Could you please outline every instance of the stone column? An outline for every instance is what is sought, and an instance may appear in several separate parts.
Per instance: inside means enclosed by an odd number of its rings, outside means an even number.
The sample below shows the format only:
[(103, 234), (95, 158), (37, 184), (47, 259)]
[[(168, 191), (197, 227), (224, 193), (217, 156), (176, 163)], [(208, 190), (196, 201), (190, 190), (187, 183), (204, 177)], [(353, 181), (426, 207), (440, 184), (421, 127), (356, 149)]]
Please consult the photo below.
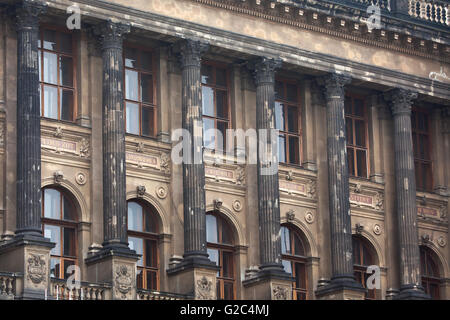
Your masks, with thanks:
[(45, 12), (46, 6), (39, 1), (23, 0), (16, 6), (17, 32), (17, 124), (17, 229), (13, 239), (4, 243), (0, 248), (0, 270), (23, 273), (23, 280), (17, 289), (19, 298), (26, 299), (40, 299), (44, 297), (45, 290), (49, 288), (49, 277), (50, 251), (55, 245), (42, 236), (41, 213), (41, 155), (40, 122), (39, 66), (38, 53), (39, 23), (39, 16)]
[(275, 129), (275, 70), (281, 66), (281, 61), (267, 58), (258, 58), (254, 63), (254, 73), (256, 89), (256, 122), (258, 141), (257, 176), (258, 198), (259, 235), (260, 257), (260, 270), (255, 279), (246, 280), (244, 285), (248, 287), (247, 294), (248, 298), (263, 299), (291, 299), (292, 289), (291, 275), (285, 272), (281, 262), (280, 214), (280, 202), (278, 172), (278, 134), (273, 134)]
[(181, 293), (194, 293), (196, 299), (216, 299), (216, 274), (218, 269), (214, 263), (209, 260), (207, 252), (206, 239), (205, 169), (203, 159), (203, 132), (202, 109), (201, 60), (202, 54), (208, 49), (209, 45), (198, 41), (184, 40), (176, 44), (174, 50), (178, 51), (182, 74), (182, 127), (186, 133), (183, 139), (183, 201), (184, 223), (184, 250), (183, 261), (168, 271), (169, 275), (176, 277), (171, 279), (171, 289)]
[(135, 252), (129, 249), (127, 238), (127, 217), (126, 184), (124, 104), (123, 90), (124, 86), (123, 76), (124, 72), (123, 61), (123, 37), (131, 30), (129, 25), (107, 21), (96, 28), (95, 32), (99, 37), (101, 45), (103, 65), (103, 81), (102, 98), (103, 122), (103, 208), (104, 236), (103, 249), (86, 259), (88, 280), (98, 282), (112, 282), (113, 288), (113, 299), (136, 299), (136, 262), (139, 257)]
[(331, 74), (321, 79), (325, 89), (327, 122), (327, 143), (329, 204), (331, 240), (332, 278), (329, 284), (320, 288), (316, 293), (320, 298), (331, 299), (363, 299), (365, 290), (355, 279), (353, 272), (352, 245), (351, 217), (349, 197), (349, 178), (347, 158), (346, 139), (345, 111), (344, 107), (345, 95), (344, 86), (352, 81), (347, 75)]
[(396, 206), (398, 227), (400, 271), (400, 293), (395, 299), (423, 299), (427, 298), (421, 285), (420, 264), (420, 255), (418, 239), (416, 196), (416, 187), (411, 122), (411, 108), (413, 101), (418, 97), (417, 93), (402, 89), (396, 89), (386, 94), (386, 99), (390, 101), (392, 114), (394, 119), (394, 144), (395, 166)]

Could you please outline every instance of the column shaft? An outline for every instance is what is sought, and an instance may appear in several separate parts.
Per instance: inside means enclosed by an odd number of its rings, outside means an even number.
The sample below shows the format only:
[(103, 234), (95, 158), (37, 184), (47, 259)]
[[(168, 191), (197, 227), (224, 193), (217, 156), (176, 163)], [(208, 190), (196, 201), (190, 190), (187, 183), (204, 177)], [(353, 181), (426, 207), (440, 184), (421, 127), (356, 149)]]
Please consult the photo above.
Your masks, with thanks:
[(41, 216), (41, 152), (40, 129), (40, 109), (38, 48), (39, 30), (39, 15), (45, 10), (45, 6), (36, 1), (23, 1), (17, 8), (17, 30), (18, 34), (17, 45), (18, 62), (17, 83), (17, 229), (16, 234), (29, 234), (42, 235)]
[(123, 79), (123, 35), (129, 32), (130, 28), (128, 25), (118, 24), (107, 21), (99, 29), (102, 48), (103, 68), (103, 87), (102, 91), (103, 103), (103, 203), (104, 225), (104, 247), (127, 247), (127, 218), (126, 185), (125, 144), (124, 101), (123, 90), (124, 86)]
[(258, 140), (258, 200), (260, 251), (261, 270), (271, 270), (282, 271), (281, 256), (280, 219), (279, 187), (278, 172), (278, 151), (272, 146), (278, 146), (278, 141), (272, 141), (272, 139), (278, 139), (278, 135), (272, 136), (272, 132), (275, 128), (275, 95), (274, 91), (275, 77), (275, 71), (281, 64), (280, 62), (272, 59), (261, 58), (256, 62), (255, 69), (256, 97), (256, 109)]

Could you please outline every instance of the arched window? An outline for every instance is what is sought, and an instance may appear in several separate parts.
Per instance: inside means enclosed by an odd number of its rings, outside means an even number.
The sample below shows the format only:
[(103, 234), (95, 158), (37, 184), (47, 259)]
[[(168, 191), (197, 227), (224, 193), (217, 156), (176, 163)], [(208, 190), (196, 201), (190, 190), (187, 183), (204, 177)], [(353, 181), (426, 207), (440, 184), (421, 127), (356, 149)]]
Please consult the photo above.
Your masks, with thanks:
[(290, 225), (282, 225), (281, 230), (282, 258), (282, 263), (286, 272), (291, 273), (295, 280), (293, 283), (293, 300), (307, 300), (307, 283), (306, 260), (306, 252), (301, 238), (297, 231)]
[(69, 277), (72, 273), (67, 271), (69, 266), (78, 264), (77, 259), (77, 213), (73, 201), (63, 192), (58, 189), (52, 188), (46, 188), (43, 190), (42, 213), (42, 225), (44, 236), (56, 244), (51, 251), (50, 271), (51, 277), (65, 279)]
[(221, 268), (217, 275), (217, 299), (221, 299), (230, 300), (235, 299), (235, 278), (234, 255), (234, 251), (232, 233), (230, 228), (226, 221), (218, 215), (214, 213), (208, 213), (206, 216), (206, 220), (207, 250), (210, 260), (216, 263)]
[[(375, 265), (374, 251), (371, 245), (364, 239), (358, 236), (353, 236), (353, 253), (354, 273), (356, 280), (362, 284), (366, 289), (367, 279), (370, 275), (367, 271), (368, 266)], [(372, 289), (367, 291), (365, 298), (367, 300), (372, 300), (376, 299), (376, 289)]]
[(437, 266), (435, 255), (430, 249), (424, 246), (420, 246), (421, 269), (422, 285), (424, 288), (426, 293), (430, 295), (432, 299), (438, 300), (440, 297), (439, 287), (441, 282), (439, 270)]
[(134, 250), (141, 256), (137, 264), (137, 287), (141, 289), (154, 290), (159, 290), (159, 265), (158, 242), (158, 222), (157, 215), (154, 211), (154, 209), (140, 201), (133, 200), (128, 202), (128, 240), (130, 249)]

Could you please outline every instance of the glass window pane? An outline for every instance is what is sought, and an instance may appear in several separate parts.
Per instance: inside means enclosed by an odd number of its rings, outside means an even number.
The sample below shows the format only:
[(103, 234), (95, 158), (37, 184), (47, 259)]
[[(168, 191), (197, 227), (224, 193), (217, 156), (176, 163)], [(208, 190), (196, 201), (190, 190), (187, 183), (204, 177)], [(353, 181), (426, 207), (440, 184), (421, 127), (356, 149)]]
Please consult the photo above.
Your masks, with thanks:
[(136, 253), (141, 255), (137, 263), (138, 266), (143, 266), (143, 239), (134, 237), (129, 237), (128, 240), (130, 249), (136, 251)]
[(141, 62), (142, 66), (141, 66), (143, 70), (150, 71), (152, 70), (152, 55), (150, 52), (146, 51), (142, 51), (141, 54)]
[(219, 265), (219, 251), (215, 249), (208, 248), (207, 250), (208, 256), (209, 254), (209, 259), (217, 265)]
[(137, 271), (136, 278), (137, 276), (136, 283), (137, 281), (137, 286), (140, 290), (141, 289), (144, 287), (143, 278), (143, 273), (144, 271), (140, 268), (138, 268)]
[(223, 268), (222, 275), (224, 277), (230, 278), (234, 278), (233, 259), (233, 253), (223, 251), (222, 254), (223, 259), (221, 267)]
[(357, 116), (364, 117), (364, 101), (360, 99), (354, 99), (354, 107), (355, 115)]
[(60, 259), (58, 258), (51, 258), (50, 261), (50, 276), (53, 278), (59, 278), (60, 273), (59, 268), (60, 270)]
[(48, 86), (44, 86), (44, 117), (55, 119), (58, 119), (58, 89), (55, 87)]
[(207, 242), (214, 243), (218, 243), (218, 235), (217, 222), (217, 218), (213, 215), (210, 214), (206, 215), (206, 230)]
[(74, 108), (73, 106), (74, 102), (73, 91), (69, 90), (61, 90), (60, 93), (60, 97), (61, 113), (60, 111), (61, 116), (61, 120), (72, 121), (74, 120)]
[(142, 110), (142, 135), (149, 136), (154, 136), (154, 116), (155, 118), (154, 112), (155, 112), (154, 108), (150, 107), (143, 107)]
[(428, 160), (430, 156), (429, 154), (428, 145), (428, 138), (426, 135), (420, 134), (419, 135), (419, 156), (421, 159), (425, 159)]
[(202, 83), (205, 84), (213, 84), (213, 67), (209, 65), (202, 65), (201, 69), (201, 73)]
[(204, 141), (204, 147), (208, 149), (215, 149), (215, 125), (214, 120), (206, 118), (204, 118), (203, 121), (203, 127), (204, 133), (203, 131)]
[(42, 66), (42, 62), (43, 58), (42, 56), (42, 52), (43, 51), (39, 50), (38, 56), (39, 70), (39, 81), (43, 81)]
[(157, 273), (153, 271), (147, 271), (147, 290), (157, 290)]
[(287, 100), (292, 102), (296, 102), (298, 101), (297, 90), (297, 86), (294, 84), (287, 84)]
[(291, 254), (290, 234), (290, 232), (288, 228), (283, 226), (280, 228), (281, 234), (281, 240), (282, 250), (282, 254)]
[(228, 123), (226, 122), (221, 121), (217, 121), (217, 138), (216, 136), (217, 142), (217, 149), (220, 150), (226, 150), (226, 141), (227, 135), (226, 137), (228, 127)]
[(365, 122), (363, 121), (355, 120), (355, 129), (356, 141), (356, 145), (363, 147), (367, 146), (366, 145), (365, 128)]
[(57, 49), (57, 34), (55, 31), (51, 30), (44, 30), (44, 49), (46, 49), (56, 51)]
[(60, 231), (61, 233), (60, 227), (56, 226), (48, 225), (44, 225), (44, 237), (50, 239), (51, 242), (55, 243), (55, 247), (51, 249), (51, 255), (61, 256), (61, 236)]
[(54, 219), (60, 219), (61, 217), (61, 201), (60, 192), (54, 189), (44, 189), (44, 217)]
[(227, 87), (227, 73), (225, 69), (217, 68), (216, 69), (216, 85), (221, 86)]
[(301, 263), (295, 263), (295, 276), (296, 282), (295, 284), (296, 288), (305, 289), (306, 289), (306, 274), (305, 265)]
[(75, 257), (76, 255), (76, 247), (75, 234), (75, 230), (71, 228), (63, 228), (63, 254), (64, 256), (68, 256)]
[(139, 104), (128, 102), (126, 102), (126, 132), (132, 134), (134, 134), (138, 135), (139, 133)]
[(284, 136), (279, 136), (278, 148), (279, 152), (278, 154), (279, 158), (279, 162), (281, 162), (285, 163), (286, 161), (286, 140)]
[(284, 268), (285, 272), (292, 274), (292, 266), (290, 261), (286, 260), (282, 260), (282, 264)]
[(225, 91), (220, 90), (216, 90), (216, 109), (217, 117), (228, 119), (228, 109), (227, 92)]
[(73, 87), (73, 59), (68, 57), (65, 57), (61, 56), (60, 59), (60, 77), (61, 85), (71, 87)]
[(138, 68), (137, 59), (138, 61), (138, 50), (134, 48), (125, 47), (124, 53), (125, 57), (125, 66), (127, 67), (134, 68)]
[(45, 51), (43, 55), (44, 63), (44, 82), (57, 85), (57, 54), (46, 52)]
[(350, 118), (346, 118), (346, 139), (348, 144), (353, 145), (354, 145), (353, 128), (353, 120)]
[(145, 74), (141, 74), (141, 86), (142, 102), (147, 103), (153, 104), (154, 103), (153, 99), (153, 79), (151, 75)]
[(357, 162), (358, 176), (361, 177), (367, 177), (367, 168), (366, 155), (366, 151), (364, 150), (358, 150), (356, 151), (357, 155)]
[(296, 107), (288, 107), (288, 130), (289, 132), (298, 133), (299, 131), (298, 124), (299, 122), (298, 111)]
[(295, 233), (293, 234), (294, 242), (294, 254), (298, 256), (304, 256), (306, 255), (305, 252), (302, 241), (301, 240), (299, 236)]
[(61, 40), (60, 44), (61, 46), (60, 51), (64, 53), (71, 54), (72, 52), (72, 35), (67, 33), (62, 33), (60, 34)]
[(71, 260), (63, 260), (64, 266), (64, 279), (67, 279), (74, 274), (74, 271), (72, 269), (70, 273), (69, 274), (68, 269), (71, 265), (75, 265), (75, 262)]
[(293, 136), (289, 137), (289, 163), (294, 164), (299, 164), (299, 138), (297, 137), (291, 137)]
[(128, 230), (130, 230), (142, 232), (143, 230), (143, 209), (141, 205), (135, 202), (128, 202)]
[(345, 114), (350, 115), (352, 115), (353, 114), (352, 109), (352, 101), (351, 97), (347, 96), (345, 98)]
[(157, 242), (153, 240), (146, 240), (146, 247), (145, 266), (148, 267), (152, 267), (156, 268), (157, 266)]
[(282, 82), (278, 81), (276, 81), (275, 84), (275, 95), (276, 99), (284, 99), (284, 84)]
[(214, 116), (214, 90), (211, 88), (203, 85), (202, 90), (202, 111), (203, 115), (212, 116)]
[(153, 213), (146, 210), (144, 211), (145, 217), (144, 221), (145, 223), (145, 232), (157, 233), (158, 231), (157, 218), (154, 213)]
[(224, 282), (224, 300), (233, 300), (234, 298), (234, 294), (233, 283), (231, 282)]
[(281, 131), (284, 131), (285, 116), (284, 115), (284, 104), (277, 102), (275, 102), (275, 128)]
[(349, 174), (355, 176), (355, 172), (354, 157), (354, 150), (351, 148), (347, 148), (348, 164)]
[(220, 239), (220, 243), (225, 244), (233, 244), (232, 232), (231, 231), (228, 224), (222, 219), (220, 224), (222, 228), (221, 233), (222, 239)]
[(125, 73), (125, 81), (126, 93), (125, 95), (126, 99), (137, 101), (141, 101), (139, 100), (138, 85), (138, 72), (131, 70), (127, 69)]
[(63, 194), (63, 219), (66, 220), (72, 221), (76, 221), (76, 216), (70, 200), (66, 198)]

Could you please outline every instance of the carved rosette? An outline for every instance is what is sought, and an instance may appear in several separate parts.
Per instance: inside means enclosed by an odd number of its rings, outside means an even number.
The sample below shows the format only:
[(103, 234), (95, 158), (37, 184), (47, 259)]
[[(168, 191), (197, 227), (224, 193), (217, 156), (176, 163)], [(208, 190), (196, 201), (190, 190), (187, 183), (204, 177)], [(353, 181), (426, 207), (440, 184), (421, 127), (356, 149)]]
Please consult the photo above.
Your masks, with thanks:
[(418, 95), (417, 93), (410, 90), (400, 89), (394, 89), (385, 94), (385, 99), (390, 102), (391, 110), (394, 116), (402, 114), (411, 115), (411, 107), (414, 100), (417, 99)]

